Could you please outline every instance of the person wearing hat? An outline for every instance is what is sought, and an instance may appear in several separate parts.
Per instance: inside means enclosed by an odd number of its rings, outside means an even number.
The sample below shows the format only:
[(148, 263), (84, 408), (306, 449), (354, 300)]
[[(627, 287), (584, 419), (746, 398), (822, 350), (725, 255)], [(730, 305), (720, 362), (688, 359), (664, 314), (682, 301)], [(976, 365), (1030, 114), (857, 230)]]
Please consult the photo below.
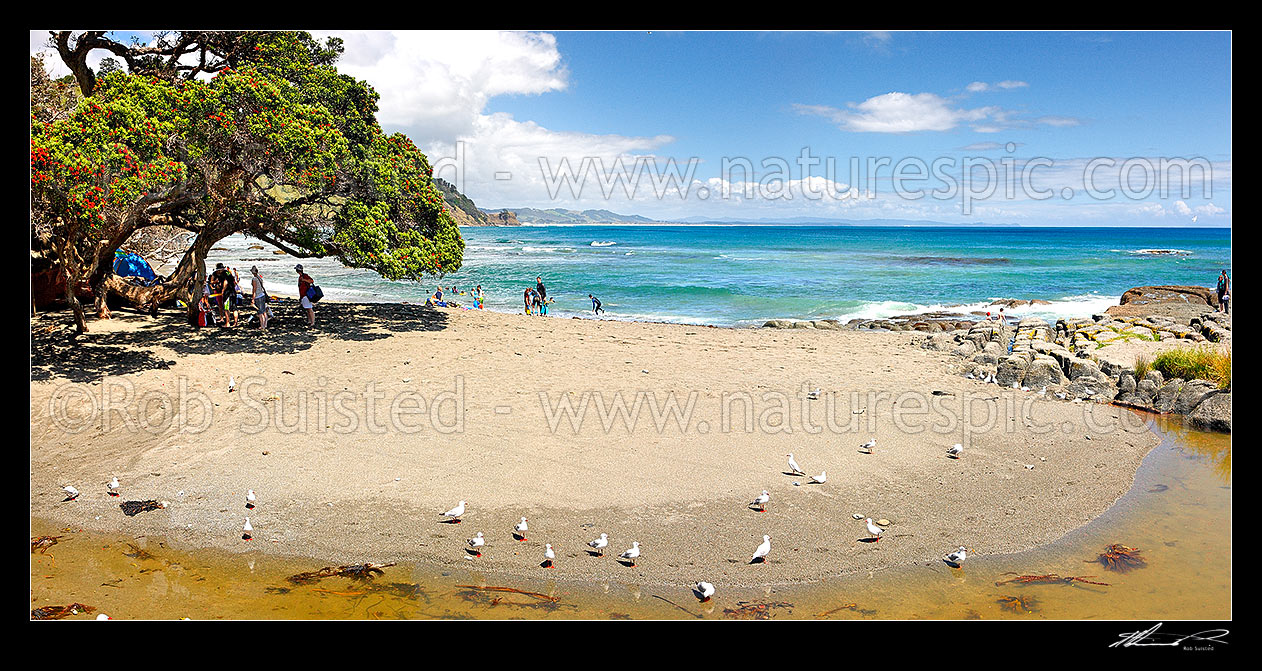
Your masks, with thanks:
[(298, 288), (301, 307), (307, 311), (308, 327), (313, 327), (315, 319), (314, 314), (314, 306), (307, 294), (310, 287), (314, 284), (314, 279), (304, 272), (302, 264), (297, 264), (294, 269), (298, 274)]

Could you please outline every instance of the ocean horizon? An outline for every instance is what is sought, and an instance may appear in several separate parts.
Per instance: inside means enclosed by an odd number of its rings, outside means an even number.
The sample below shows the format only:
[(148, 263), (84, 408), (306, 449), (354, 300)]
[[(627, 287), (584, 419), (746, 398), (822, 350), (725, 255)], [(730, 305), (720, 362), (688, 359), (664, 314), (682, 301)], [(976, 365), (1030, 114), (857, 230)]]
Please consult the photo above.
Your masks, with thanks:
[[(1136, 286), (1167, 284), (1213, 286), (1220, 269), (1230, 269), (1231, 228), (1032, 227), (1012, 226), (880, 226), (791, 224), (711, 224), (553, 225), (461, 228), (467, 246), (461, 271), (424, 282), (388, 281), (367, 270), (343, 267), (334, 259), (300, 259), (330, 300), (360, 302), (423, 302), (439, 284), (466, 292), (482, 284), (488, 310), (522, 312), (524, 291), (542, 275), (556, 317), (591, 316), (590, 292), (603, 302), (603, 318), (723, 326), (757, 326), (769, 319), (870, 319), (943, 310), (966, 313), (984, 309), (996, 299), (1047, 300), (1050, 304), (1009, 308), (1005, 313), (1049, 319), (1091, 315), (1117, 304), (1122, 292)], [(241, 267), (258, 264), (271, 291), (294, 294), (293, 257), (273, 254), (266, 244), (237, 234), (217, 244), (207, 261)], [(468, 307), (472, 300), (465, 294), (455, 300)]]

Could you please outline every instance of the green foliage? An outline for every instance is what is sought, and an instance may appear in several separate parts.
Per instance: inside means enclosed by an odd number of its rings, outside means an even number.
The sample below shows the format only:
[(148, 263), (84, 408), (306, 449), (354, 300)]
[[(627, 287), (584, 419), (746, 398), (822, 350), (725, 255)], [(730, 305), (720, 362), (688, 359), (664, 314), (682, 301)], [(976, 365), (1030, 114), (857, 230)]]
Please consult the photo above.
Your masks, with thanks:
[[(390, 279), (416, 279), (459, 269), (465, 245), (435, 183), (428, 160), (405, 135), (384, 135), (376, 119), (378, 94), (365, 82), (338, 73), (333, 64), (341, 51), (340, 40), (318, 43), (306, 33), (288, 32), (204, 33), (225, 57), (208, 80), (165, 70), (162, 60), (142, 56), (130, 73), (103, 67), (90, 96), (83, 97), (65, 118), (55, 118), (32, 103), (31, 132), (32, 223), (56, 236), (71, 236), (85, 255), (102, 240), (126, 239), (132, 229), (160, 221), (216, 238), (238, 231), (275, 240), (301, 255), (334, 256), (347, 265), (372, 269)], [(175, 44), (178, 37), (162, 36)]]
[(1147, 373), (1152, 369), (1152, 364), (1151, 359), (1146, 355), (1140, 354), (1136, 356), (1134, 367), (1134, 374), (1137, 381), (1142, 380)]
[(1166, 378), (1201, 379), (1212, 381), (1218, 384), (1219, 388), (1229, 388), (1231, 383), (1231, 352), (1207, 346), (1183, 347), (1166, 350), (1157, 354), (1152, 363), (1153, 368), (1160, 371)]

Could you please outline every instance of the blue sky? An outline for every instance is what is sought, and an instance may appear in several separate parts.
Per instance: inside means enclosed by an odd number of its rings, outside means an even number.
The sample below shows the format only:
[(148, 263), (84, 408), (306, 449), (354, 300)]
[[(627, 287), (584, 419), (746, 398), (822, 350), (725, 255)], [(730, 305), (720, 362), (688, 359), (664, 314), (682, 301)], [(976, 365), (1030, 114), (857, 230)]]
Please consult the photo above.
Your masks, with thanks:
[[(382, 95), (382, 125), (410, 134), (446, 176), (484, 207), (599, 208), (669, 220), (697, 217), (728, 219), (815, 217), (854, 219), (882, 218), (1045, 225), (1231, 225), (1231, 33), (1222, 32), (950, 32), (837, 33), (651, 32), (418, 33), (377, 31), (336, 33), (347, 41), (341, 70), (371, 82)], [(957, 182), (957, 194), (911, 198), (894, 191), (890, 168), (850, 170), (851, 158), (927, 165), (945, 161), (942, 174)], [(650, 189), (651, 176), (629, 192), (629, 171), (619, 183), (613, 166), (648, 166), (650, 157), (660, 168), (668, 159), (695, 167), (673, 190)], [(1191, 159), (1184, 167), (1198, 171), (1188, 193), (1145, 191), (1161, 170), (1161, 159)], [(970, 182), (962, 174), (964, 158), (983, 159), (1013, 179), (996, 178), (992, 194), (984, 165)], [(815, 167), (809, 179), (795, 162), (804, 147), (815, 157), (837, 161), (834, 174)], [(585, 179), (557, 180), (560, 162), (591, 168)], [(903, 181), (914, 192), (946, 191), (943, 180)], [(749, 158), (755, 173), (723, 171), (723, 159)], [(1122, 164), (1132, 166), (1130, 194), (1117, 188)], [(1087, 195), (1083, 177), (1096, 159), (1093, 173), (1096, 196)], [(598, 172), (613, 186), (602, 194)], [(1028, 188), (1019, 184), (1021, 171), (1028, 170)], [(777, 174), (776, 160), (789, 168)]]

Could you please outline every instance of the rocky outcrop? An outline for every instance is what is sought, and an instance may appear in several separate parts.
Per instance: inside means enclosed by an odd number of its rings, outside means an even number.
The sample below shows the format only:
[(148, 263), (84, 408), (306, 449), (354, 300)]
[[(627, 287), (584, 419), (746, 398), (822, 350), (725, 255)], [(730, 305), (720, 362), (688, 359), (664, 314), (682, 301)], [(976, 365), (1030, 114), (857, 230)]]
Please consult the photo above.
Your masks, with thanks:
[(1157, 315), (1174, 318), (1184, 323), (1197, 316), (1218, 309), (1218, 302), (1215, 290), (1207, 287), (1166, 285), (1168, 286), (1149, 286), (1132, 288), (1122, 295), (1118, 306), (1110, 307), (1107, 311), (1111, 316), (1140, 316)]
[(1229, 433), (1231, 432), (1231, 393), (1228, 391), (1212, 393), (1205, 398), (1186, 416), (1186, 423), (1196, 429)]

